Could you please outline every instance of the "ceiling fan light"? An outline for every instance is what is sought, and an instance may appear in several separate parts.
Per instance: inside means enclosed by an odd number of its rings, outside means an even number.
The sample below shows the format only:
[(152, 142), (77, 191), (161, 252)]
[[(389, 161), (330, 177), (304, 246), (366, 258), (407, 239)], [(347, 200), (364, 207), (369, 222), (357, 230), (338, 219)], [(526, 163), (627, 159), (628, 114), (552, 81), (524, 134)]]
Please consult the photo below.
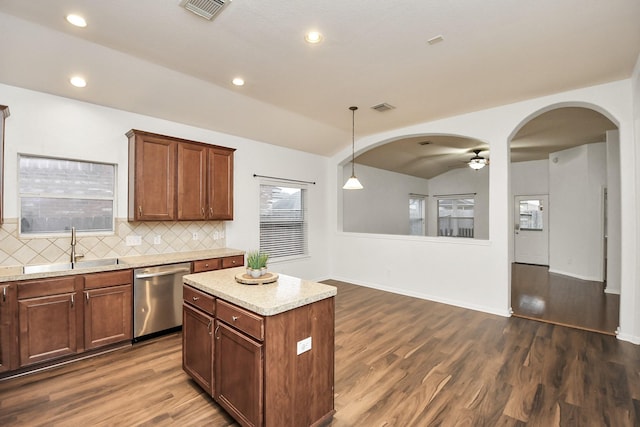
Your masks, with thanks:
[(483, 158), (473, 158), (468, 162), (468, 166), (473, 169), (476, 170), (482, 169), (486, 164), (486, 160)]
[(362, 189), (364, 188), (355, 175), (352, 175), (343, 186), (343, 189), (349, 190), (353, 190)]

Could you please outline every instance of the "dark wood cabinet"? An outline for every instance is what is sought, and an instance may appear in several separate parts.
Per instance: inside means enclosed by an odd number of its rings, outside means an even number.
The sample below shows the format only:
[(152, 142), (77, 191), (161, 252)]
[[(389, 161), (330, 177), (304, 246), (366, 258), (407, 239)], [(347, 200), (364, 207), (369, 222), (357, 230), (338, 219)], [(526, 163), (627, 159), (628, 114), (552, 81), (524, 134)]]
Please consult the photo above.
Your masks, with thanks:
[(215, 367), (216, 377), (215, 400), (244, 426), (263, 426), (263, 344), (232, 328), (220, 320), (216, 320), (215, 339), (216, 337)]
[(0, 372), (4, 372), (13, 369), (15, 356), (12, 350), (15, 346), (14, 343), (17, 342), (14, 325), (15, 309), (14, 303), (15, 301), (15, 285), (9, 284), (0, 284)]
[(233, 220), (233, 152), (227, 149), (213, 148), (208, 149), (208, 199), (209, 211), (208, 215), (209, 219), (220, 220)]
[(177, 141), (151, 134), (132, 130), (127, 133), (129, 140), (129, 185), (128, 216), (130, 221), (152, 220), (156, 221), (167, 220), (175, 220), (176, 216), (175, 210), (176, 202), (176, 177), (175, 173), (177, 154)]
[(129, 221), (156, 220), (233, 220), (233, 149), (135, 130), (127, 132), (129, 143)]
[(78, 331), (81, 327), (82, 305), (78, 298), (78, 276), (22, 282), (18, 284), (19, 366), (22, 367), (37, 363), (75, 354), (83, 348), (78, 345), (79, 341)]
[(196, 289), (185, 285), (183, 289), (183, 320), (182, 337), (183, 343), (182, 364), (183, 368), (210, 396), (214, 397), (214, 340), (213, 335), (215, 308), (215, 299), (211, 296)]
[(232, 256), (220, 258), (215, 258), (200, 260), (193, 261), (193, 265), (192, 272), (195, 273), (217, 270), (224, 268), (231, 268), (245, 265), (244, 264), (244, 255), (238, 255), (236, 256)]
[(132, 339), (132, 270), (127, 270), (113, 272), (99, 273), (84, 276), (84, 345), (86, 350), (94, 349)]
[(207, 148), (201, 145), (195, 144), (182, 143), (178, 145), (178, 220), (199, 220), (206, 219), (208, 215), (207, 186)]
[(214, 394), (214, 371), (213, 367), (214, 347), (213, 330), (214, 324), (214, 317), (211, 315), (196, 309), (184, 302), (183, 307), (183, 327), (182, 332), (183, 348), (182, 361), (184, 371), (188, 373), (212, 398)]

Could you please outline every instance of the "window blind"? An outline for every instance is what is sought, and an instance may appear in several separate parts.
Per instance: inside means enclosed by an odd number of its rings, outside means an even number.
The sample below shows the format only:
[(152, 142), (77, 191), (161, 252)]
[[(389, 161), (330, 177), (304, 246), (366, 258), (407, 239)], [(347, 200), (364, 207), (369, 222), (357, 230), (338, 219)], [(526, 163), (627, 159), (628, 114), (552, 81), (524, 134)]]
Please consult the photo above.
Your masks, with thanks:
[(260, 250), (269, 254), (270, 258), (278, 258), (307, 255), (308, 251), (307, 236), (307, 221), (306, 198), (307, 189), (303, 186), (268, 184), (260, 184)]

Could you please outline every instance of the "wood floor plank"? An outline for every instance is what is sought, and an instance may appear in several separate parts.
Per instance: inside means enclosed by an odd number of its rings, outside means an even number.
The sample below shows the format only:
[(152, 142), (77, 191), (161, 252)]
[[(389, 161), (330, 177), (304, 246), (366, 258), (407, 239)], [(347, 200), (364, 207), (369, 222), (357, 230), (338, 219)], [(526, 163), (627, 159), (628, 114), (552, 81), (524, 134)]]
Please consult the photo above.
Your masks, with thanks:
[[(611, 336), (518, 318), (505, 318), (335, 281), (328, 281), (339, 288), (336, 303), (335, 415), (330, 425), (334, 427), (373, 426), (607, 426), (640, 426), (640, 347), (617, 340)], [(236, 426), (233, 420), (181, 370), (181, 335), (173, 334), (110, 353), (31, 375), (0, 381), (0, 426)]]

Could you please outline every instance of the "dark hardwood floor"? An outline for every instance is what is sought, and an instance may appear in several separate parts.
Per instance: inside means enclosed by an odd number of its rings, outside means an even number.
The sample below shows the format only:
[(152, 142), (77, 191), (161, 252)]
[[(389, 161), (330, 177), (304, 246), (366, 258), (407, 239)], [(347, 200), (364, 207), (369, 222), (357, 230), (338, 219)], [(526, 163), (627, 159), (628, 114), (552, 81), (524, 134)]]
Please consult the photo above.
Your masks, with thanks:
[(619, 311), (620, 299), (619, 295), (605, 293), (603, 282), (587, 281), (548, 272), (548, 267), (513, 263), (512, 268), (512, 278), (511, 297), (513, 313), (516, 316), (613, 335), (614, 335), (619, 324)]
[[(640, 348), (611, 336), (518, 318), (506, 318), (333, 281), (327, 282), (338, 287), (336, 306), (335, 416), (330, 426), (636, 426), (640, 425)], [(0, 382), (0, 426), (125, 426), (144, 425), (189, 426), (232, 426), (234, 422), (181, 371), (180, 334), (172, 335), (45, 372)]]

